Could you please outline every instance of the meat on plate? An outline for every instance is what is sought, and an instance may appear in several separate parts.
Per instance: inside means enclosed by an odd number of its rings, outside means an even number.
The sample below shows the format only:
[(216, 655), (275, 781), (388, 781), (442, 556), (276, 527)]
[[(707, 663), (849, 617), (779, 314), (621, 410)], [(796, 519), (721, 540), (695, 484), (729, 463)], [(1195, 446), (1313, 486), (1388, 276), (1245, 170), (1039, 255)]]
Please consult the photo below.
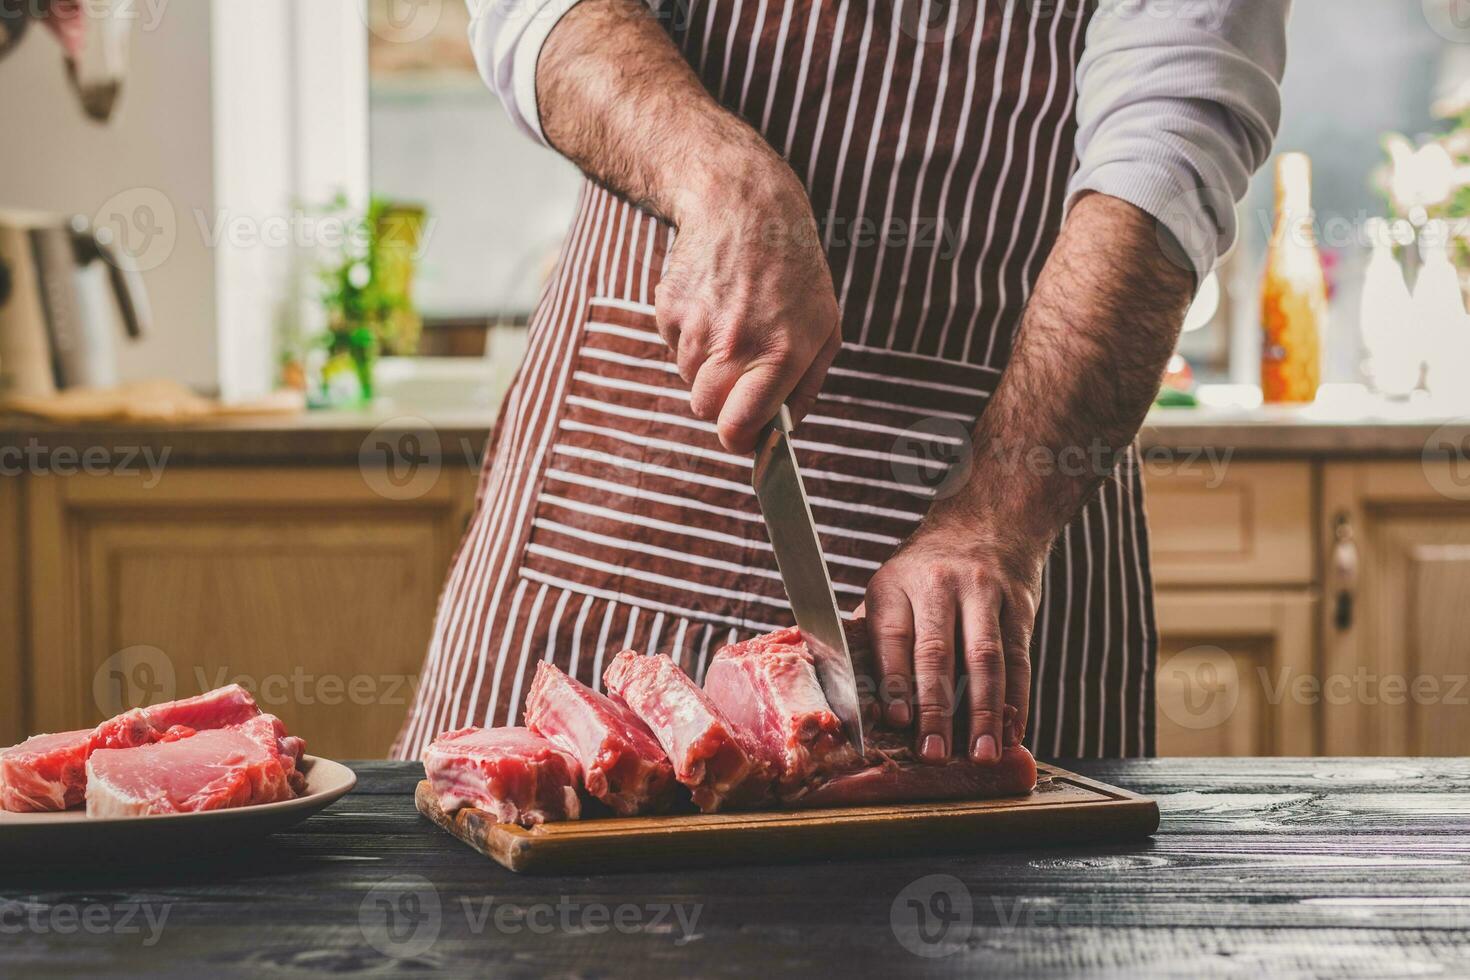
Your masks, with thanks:
[(230, 808), (294, 799), (305, 791), (306, 778), (301, 766), (306, 743), (288, 733), (279, 718), (262, 712), (249, 692), (233, 684), (192, 697), (125, 712), (92, 729), (34, 736), (0, 753), (0, 809), (19, 812), (58, 811), (85, 806), (88, 817), (144, 816)]

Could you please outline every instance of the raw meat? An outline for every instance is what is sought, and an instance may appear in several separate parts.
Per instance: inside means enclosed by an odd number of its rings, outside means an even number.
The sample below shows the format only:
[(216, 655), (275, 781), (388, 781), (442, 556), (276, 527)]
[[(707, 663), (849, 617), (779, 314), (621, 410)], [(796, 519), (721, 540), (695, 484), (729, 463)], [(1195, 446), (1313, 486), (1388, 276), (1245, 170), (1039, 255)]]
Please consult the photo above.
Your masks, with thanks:
[(867, 766), (834, 776), (791, 803), (799, 807), (816, 808), (926, 801), (977, 799), (1029, 793), (1036, 785), (1037, 767), (1032, 755), (1022, 746), (1005, 746), (1000, 761), (993, 765), (979, 765), (966, 758), (953, 758), (939, 765), (920, 762), (913, 751), (909, 734), (874, 731), (867, 733)]
[(283, 754), (277, 734), (279, 723), (273, 716), (260, 715), (241, 725), (190, 733), (186, 726), (174, 726), (155, 743), (127, 748), (104, 748), (93, 751), (87, 762), (86, 808), (88, 817), (124, 817), (204, 811), (276, 802), (294, 798), (291, 776), (296, 762)]
[(652, 731), (673, 765), (676, 778), (690, 789), (695, 804), (704, 812), (714, 812), (726, 806), (755, 806), (769, 798), (772, 775), (752, 737), (733, 724), (720, 709), (667, 655), (644, 655), (625, 649), (614, 658), (604, 674), (605, 688), (626, 704)]
[(491, 729), (469, 728), (440, 734), (423, 754), (426, 774), (443, 808), (450, 812), (469, 805), (491, 813), (499, 822), (531, 826), (548, 821), (579, 818), (580, 802), (577, 790), (581, 775), (577, 760), (523, 726)]
[[(231, 726), (278, 755), (286, 772), (289, 785), (295, 795), (302, 795), (306, 789), (306, 777), (301, 767), (306, 742), (299, 737), (288, 734), (283, 722), (276, 716), (268, 714), (259, 714), (239, 725)], [(190, 730), (182, 726), (173, 726), (162, 738), (168, 739), (171, 733)]]
[(86, 779), (86, 760), (91, 748), (92, 729), (62, 733), (36, 735), (17, 745), (0, 751), (0, 809), (19, 812), (64, 810), (80, 805), (84, 798)]
[(835, 772), (856, 767), (861, 760), (823, 694), (810, 652), (795, 627), (725, 647), (716, 653), (706, 673), (704, 691), (731, 721), (752, 733), (761, 756), (776, 775), (776, 795), (785, 802), (800, 797), (821, 779)]
[(253, 697), (240, 685), (232, 684), (193, 697), (127, 711), (105, 722), (96, 729), (93, 741), (93, 748), (124, 748), (147, 744), (157, 740), (165, 731), (177, 725), (201, 731), (240, 724), (262, 714)]
[(279, 756), (289, 785), (295, 793), (305, 792), (305, 777), (299, 768), (305, 742), (288, 734), (279, 719), (262, 713), (251, 695), (239, 685), (230, 685), (197, 696), (124, 712), (91, 730), (38, 736), (0, 753), (0, 807), (9, 810), (58, 810), (81, 805), (86, 798), (87, 760), (95, 751), (128, 749), (193, 736), (196, 732), (244, 726), (246, 736), (256, 738)]
[[(866, 755), (855, 753), (821, 690), (810, 654), (794, 627), (727, 647), (715, 653), (702, 691), (669, 657), (624, 650), (607, 667), (604, 679), (611, 698), (597, 694), (549, 664), (541, 665), (527, 701), (527, 722), (550, 742), (525, 729), (467, 730), (440, 735), (425, 756), (426, 771), (445, 809), (477, 805), (503, 821), (527, 824), (556, 819), (563, 794), (575, 818), (575, 786), (584, 771), (589, 791), (622, 813), (652, 812), (653, 793), (646, 769), (658, 755), (646, 744), (650, 732), (701, 811), (756, 807), (774, 800), (803, 809), (1023, 795), (1034, 789), (1038, 768), (1027, 749), (1007, 744), (997, 765), (978, 765), (961, 756), (937, 765), (920, 762), (911, 745), (914, 735), (867, 726)], [(856, 671), (861, 675), (871, 663), (863, 621), (846, 623)], [(1014, 712), (1007, 711), (1005, 742), (1013, 742)], [(582, 760), (580, 767), (558, 748)]]
[[(793, 627), (726, 647), (715, 654), (706, 676), (705, 689), (733, 721), (754, 732), (767, 754), (774, 754), (780, 774), (777, 793), (783, 802), (805, 807), (844, 806), (929, 800), (970, 799), (1028, 793), (1036, 783), (1036, 764), (1028, 751), (1018, 746), (1004, 748), (999, 763), (987, 767), (961, 757), (936, 765), (921, 762), (911, 748), (912, 735), (867, 728), (866, 758), (859, 758), (842, 736), (841, 724), (830, 712), (799, 630)], [(856, 670), (871, 662), (865, 621), (858, 619), (844, 624)], [(1006, 725), (1012, 725), (1015, 711), (1007, 708)]]
[(550, 663), (541, 662), (526, 701), (526, 723), (530, 730), (579, 760), (587, 791), (622, 816), (663, 812), (672, 803), (675, 787), (673, 768), (652, 732), (627, 706), (589, 688)]

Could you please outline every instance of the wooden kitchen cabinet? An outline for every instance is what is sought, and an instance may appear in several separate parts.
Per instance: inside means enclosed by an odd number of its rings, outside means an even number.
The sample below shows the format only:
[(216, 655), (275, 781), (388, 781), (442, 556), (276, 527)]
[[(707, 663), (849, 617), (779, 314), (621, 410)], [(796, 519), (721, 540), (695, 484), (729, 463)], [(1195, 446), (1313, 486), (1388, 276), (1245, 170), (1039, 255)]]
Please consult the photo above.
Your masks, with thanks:
[(1217, 471), (1201, 462), (1191, 464), (1181, 455), (1174, 466), (1155, 472), (1146, 467), (1146, 503), (1150, 521), (1153, 571), (1156, 587), (1236, 586), (1256, 588), (1269, 585), (1302, 586), (1313, 581), (1315, 566), (1312, 465), (1306, 462), (1226, 461)]
[[(356, 466), (168, 468), (155, 485), (110, 475), (33, 476), (26, 481), (28, 631), (24, 728), (37, 732), (90, 726), (113, 709), (193, 694), (237, 679), (255, 692), (262, 706), (308, 740), (309, 751), (334, 758), (383, 757), (406, 711), (426, 651), (437, 594), (472, 505), (474, 478), (469, 468), (445, 468), (429, 489), (409, 499), (390, 499), (373, 490)], [(4, 491), (0, 486), (0, 522), (7, 519)], [(0, 567), (0, 591), (8, 583)]]
[(1156, 676), (1158, 751), (1163, 756), (1243, 756), (1310, 755), (1317, 753), (1317, 707), (1310, 695), (1303, 694), (1315, 672), (1316, 598), (1308, 591), (1163, 590), (1156, 597), (1161, 649)]
[(1174, 756), (1206, 756), (1312, 754), (1317, 750), (1317, 708), (1296, 698), (1300, 677), (1315, 673), (1316, 631), (1314, 472), (1309, 462), (1229, 462), (1220, 469), (1183, 465), (1145, 473), (1161, 649), (1156, 684), (1159, 753)]
[(0, 746), (8, 746), (26, 737), (24, 713), (24, 652), (25, 647), (23, 601), (24, 530), (22, 516), (23, 479), (16, 473), (2, 473), (0, 477)]
[(1324, 571), (1325, 599), (1322, 615), (1324, 674), (1324, 742), (1333, 754), (1458, 756), (1470, 754), (1470, 538), (1470, 483), (1457, 460), (1333, 464), (1324, 468), (1321, 531), (1328, 542), (1340, 538), (1340, 561), (1330, 561)]
[[(0, 745), (34, 732), (89, 726), (110, 711), (241, 679), (320, 754), (342, 758), (383, 756), (399, 726), (423, 662), (439, 589), (473, 504), (480, 428), (439, 427), (444, 467), (430, 484), (370, 484), (359, 465), (369, 435), (362, 424), (312, 418), (239, 432), (182, 428), (150, 436), (185, 459), (164, 469), (158, 482), (114, 475), (0, 474)], [(1144, 461), (1161, 647), (1157, 681), (1159, 748), (1164, 755), (1470, 754), (1470, 480), (1449, 461), (1427, 466), (1400, 444), (1395, 458), (1364, 456), (1348, 443), (1322, 452), (1278, 447), (1276, 430), (1254, 456), (1213, 468), (1176, 453), (1168, 469)], [(1356, 554), (1356, 575), (1338, 566)], [(1373, 441), (1399, 438), (1385, 429)]]

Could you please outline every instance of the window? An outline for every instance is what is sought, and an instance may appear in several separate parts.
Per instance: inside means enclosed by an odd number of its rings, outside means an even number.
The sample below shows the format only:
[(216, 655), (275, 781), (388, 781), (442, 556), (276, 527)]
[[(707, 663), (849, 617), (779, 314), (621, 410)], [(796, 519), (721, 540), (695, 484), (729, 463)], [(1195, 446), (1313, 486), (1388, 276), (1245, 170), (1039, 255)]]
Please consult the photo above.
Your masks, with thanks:
[(581, 177), (573, 166), (517, 132), (478, 74), (466, 40), (469, 17), (466, 4), (455, 0), (434, 4), (407, 3), (402, 0), (371, 0), (369, 11), (369, 183), (373, 194), (392, 200), (421, 204), (427, 211), (423, 249), (414, 287), (415, 301), (425, 320), (422, 354), (483, 354), (490, 325), (523, 323), (533, 308), (573, 215)]

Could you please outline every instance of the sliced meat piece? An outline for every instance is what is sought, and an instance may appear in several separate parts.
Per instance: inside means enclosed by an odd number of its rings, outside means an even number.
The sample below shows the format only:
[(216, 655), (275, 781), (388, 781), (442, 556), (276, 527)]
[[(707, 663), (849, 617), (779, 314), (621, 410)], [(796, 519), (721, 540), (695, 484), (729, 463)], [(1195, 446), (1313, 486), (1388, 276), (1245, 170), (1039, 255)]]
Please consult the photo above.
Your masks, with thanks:
[(848, 740), (841, 722), (831, 710), (819, 683), (812, 657), (797, 628), (792, 628), (724, 647), (716, 653), (707, 670), (704, 691), (731, 721), (752, 734), (762, 758), (776, 775), (776, 796), (788, 801), (804, 795), (812, 785), (831, 773), (856, 767), (862, 760)]
[(86, 808), (88, 817), (124, 817), (179, 813), (231, 808), (293, 799), (288, 760), (284, 760), (269, 722), (258, 722), (253, 725), (210, 730), (137, 747), (94, 750), (87, 762)]
[(752, 807), (769, 799), (772, 775), (752, 737), (729, 720), (720, 709), (667, 655), (644, 655), (625, 649), (614, 658), (603, 675), (606, 688), (632, 710), (652, 731), (672, 764), (676, 778), (690, 789), (695, 804), (706, 813), (726, 807)]
[[(287, 774), (288, 782), (296, 796), (306, 791), (306, 778), (301, 769), (305, 746), (304, 739), (288, 734), (284, 724), (278, 717), (268, 714), (260, 714), (232, 728), (241, 732), (268, 750), (277, 754)], [(193, 734), (186, 726), (174, 726), (167, 731), (161, 740), (170, 740), (177, 733)]]
[(270, 718), (267, 727), (276, 731), (277, 750), (286, 760), (290, 783), (297, 793), (304, 790), (305, 779), (298, 767), (305, 743), (287, 734), (282, 723), (272, 716), (262, 715), (252, 696), (240, 685), (231, 685), (193, 697), (127, 711), (89, 731), (37, 736), (0, 754), (0, 805), (5, 809), (65, 809), (84, 803), (88, 756), (97, 749), (122, 749), (190, 736), (196, 732), (244, 724), (260, 718)]
[(36, 735), (17, 745), (0, 751), (0, 808), (14, 812), (57, 811), (79, 806), (84, 800), (86, 777), (86, 760), (90, 750), (92, 730), (82, 730), (64, 733)]
[(993, 765), (979, 765), (965, 758), (953, 758), (941, 765), (920, 762), (909, 744), (909, 736), (891, 732), (873, 731), (867, 736), (868, 760), (864, 768), (833, 776), (793, 802), (795, 806), (806, 808), (833, 807), (928, 801), (963, 800), (1027, 794), (1035, 787), (1037, 779), (1036, 763), (1028, 750), (1021, 746), (1005, 747), (999, 762)]
[(196, 696), (127, 711), (98, 726), (93, 741), (93, 748), (124, 748), (147, 744), (156, 740), (171, 727), (182, 726), (200, 731), (240, 724), (262, 714), (251, 694), (238, 684), (231, 684)]
[(673, 768), (653, 733), (628, 707), (584, 685), (548, 662), (540, 663), (527, 699), (525, 717), (529, 729), (579, 760), (586, 790), (622, 816), (663, 812), (671, 805), (676, 787)]
[(492, 814), (499, 821), (528, 827), (549, 821), (579, 818), (580, 802), (577, 790), (581, 768), (574, 758), (523, 726), (491, 729), (468, 728), (441, 734), (427, 748), (424, 755), (425, 772), (442, 808), (449, 813), (470, 805)]

